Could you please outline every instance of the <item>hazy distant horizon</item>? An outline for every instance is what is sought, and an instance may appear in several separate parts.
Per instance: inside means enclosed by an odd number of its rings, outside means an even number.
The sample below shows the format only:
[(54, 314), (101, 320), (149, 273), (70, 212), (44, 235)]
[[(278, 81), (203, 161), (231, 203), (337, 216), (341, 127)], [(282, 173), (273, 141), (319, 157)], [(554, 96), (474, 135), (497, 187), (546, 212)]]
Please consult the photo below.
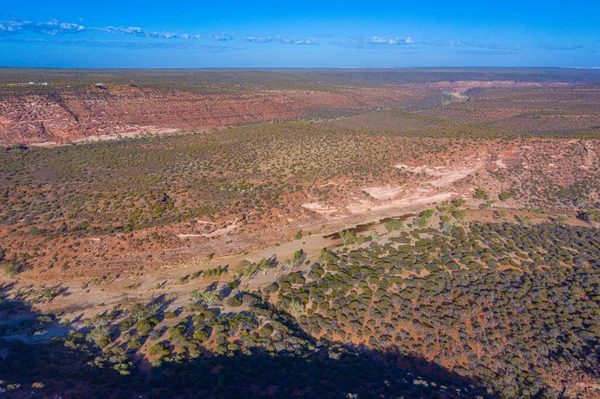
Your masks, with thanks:
[(580, 67), (552, 66), (545, 67), (543, 66), (408, 66), (404, 67), (400, 66), (375, 66), (371, 67), (353, 66), (321, 67), (280, 67), (260, 66), (252, 67), (248, 66), (230, 67), (153, 67), (72, 67), (46, 66), (39, 67), (31, 66), (8, 66), (0, 65), (0, 69), (10, 69), (69, 70), (75, 70), (79, 69), (86, 70), (196, 70), (200, 71), (209, 70), (328, 70), (343, 69), (370, 70), (416, 70), (420, 69), (427, 70), (484, 70), (488, 69), (511, 70), (527, 69), (540, 70), (566, 70), (570, 69), (581, 70), (600, 70), (600, 66)]

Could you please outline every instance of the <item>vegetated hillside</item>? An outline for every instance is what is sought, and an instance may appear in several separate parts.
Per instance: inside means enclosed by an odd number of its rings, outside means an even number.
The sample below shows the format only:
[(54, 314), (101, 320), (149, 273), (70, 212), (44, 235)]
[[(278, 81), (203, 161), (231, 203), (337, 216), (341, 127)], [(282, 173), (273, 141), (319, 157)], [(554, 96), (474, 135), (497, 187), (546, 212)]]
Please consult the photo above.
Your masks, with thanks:
[(527, 136), (548, 136), (563, 137), (567, 136), (584, 137), (597, 137), (600, 130), (600, 86), (596, 84), (559, 87), (536, 87), (471, 89), (465, 93), (469, 98), (468, 102), (456, 103), (424, 112), (429, 115), (462, 123), (484, 125)]
[[(292, 230), (298, 222), (319, 216), (300, 206), (311, 199), (335, 204), (358, 194), (363, 187), (385, 183), (402, 184), (413, 178), (410, 174), (392, 166), (397, 162), (442, 156), (448, 149), (446, 140), (416, 140), (382, 134), (323, 129), (316, 125), (280, 124), (239, 128), (201, 135), (144, 139), (45, 149), (12, 149), (0, 152), (0, 173), (2, 185), (0, 209), (4, 246), (14, 248), (13, 255), (29, 247), (38, 249), (29, 254), (27, 264), (37, 263), (40, 257), (53, 264), (71, 267), (83, 256), (95, 262), (134, 250), (145, 255), (161, 247), (183, 245), (170, 228), (162, 231), (156, 227), (178, 225), (178, 232), (197, 235), (213, 233), (241, 218), (243, 222), (240, 231), (249, 234), (259, 231), (264, 235), (289, 223), (288, 218), (293, 218)], [(87, 237), (114, 237), (115, 243), (98, 252), (98, 245)], [(198, 237), (207, 250), (213, 251), (209, 238)], [(216, 224), (196, 223), (198, 217)], [(464, 149), (456, 148), (454, 155), (465, 153)]]
[(325, 254), (321, 264), (314, 265), (308, 277), (315, 280), (299, 287), (292, 286), (283, 279), (279, 283), (279, 304), (290, 308), (293, 302), (301, 305), (300, 325), (314, 336), (337, 342), (352, 342), (376, 349), (387, 348), (411, 358), (421, 356), (455, 372), (485, 381), (501, 397), (560, 397), (595, 397), (599, 371), (599, 304), (598, 235), (595, 229), (578, 229), (552, 225), (525, 227), (506, 224), (471, 224), (467, 230), (457, 226), (445, 226), (446, 234), (433, 229), (417, 230), (383, 246), (374, 244), (368, 249), (351, 251), (346, 254)]
[[(175, 396), (180, 397), (406, 397), (597, 398), (600, 297), (600, 241), (596, 229), (553, 224), (463, 223), (456, 208), (440, 207), (441, 228), (427, 227), (434, 212), (425, 212), (406, 229), (399, 223), (389, 223), (389, 231), (403, 230), (401, 235), (357, 237), (343, 232), (346, 247), (332, 252), (323, 251), (320, 260), (311, 263), (309, 272), (298, 271), (298, 262), (285, 266), (266, 259), (216, 281), (214, 269), (191, 278), (206, 279), (207, 290), (191, 291), (187, 300), (159, 296), (149, 303), (126, 302), (84, 321), (87, 327), (46, 345), (3, 341), (4, 360), (0, 365), (0, 387), (8, 397), (17, 397), (33, 389), (46, 396), (56, 393), (75, 397), (85, 392), (88, 397), (134, 396), (147, 397)], [(0, 324), (0, 331), (4, 336), (55, 328), (54, 315), (45, 315), (37, 320), (24, 318), (20, 324)], [(260, 291), (246, 292), (241, 287), (271, 269), (280, 269), (279, 278)], [(19, 295), (2, 298), (0, 313), (17, 313)], [(33, 298), (24, 292), (21, 300)], [(46, 294), (36, 301), (49, 300)]]
[[(106, 267), (120, 269), (123, 265), (149, 266), (173, 256), (226, 255), (263, 247), (289, 239), (300, 229), (317, 232), (330, 223), (389, 212), (409, 206), (464, 196), (468, 199), (477, 186), (488, 190), (490, 198), (479, 206), (545, 207), (574, 212), (598, 208), (598, 143), (594, 140), (505, 140), (512, 136), (496, 129), (447, 122), (424, 116), (384, 111), (329, 123), (293, 123), (242, 127), (198, 135), (148, 138), (53, 148), (10, 148), (0, 152), (0, 238), (10, 260), (23, 271), (43, 267), (48, 273), (62, 277), (89, 276), (92, 266), (103, 274)], [(498, 201), (497, 195), (507, 190), (511, 195), (507, 201)]]
[[(15, 98), (43, 98), (22, 118), (48, 118), (55, 124), (59, 114), (97, 130), (124, 121), (138, 125), (176, 114), (182, 125), (208, 119), (183, 120), (207, 98), (220, 117), (272, 118), (274, 114), (256, 114), (255, 106), (299, 112), (276, 101), (291, 96), (307, 115), (337, 115), (363, 103), (398, 100), (390, 94), (416, 88), (411, 105), (436, 97), (443, 89), (454, 102), (434, 111), (451, 118), (389, 110), (324, 121), (287, 122), (229, 128), (200, 134), (149, 137), (46, 148), (13, 145), (0, 151), (0, 395), (11, 397), (251, 397), (598, 398), (600, 315), (600, 177), (600, 143), (593, 134), (576, 133), (583, 125), (549, 134), (550, 122), (516, 128), (504, 119), (460, 119), (483, 103), (502, 116), (507, 106), (506, 93), (515, 93), (518, 112), (549, 101), (560, 111), (594, 117), (594, 86), (566, 87), (563, 72), (549, 70), (547, 80), (536, 83), (530, 71), (458, 70), (401, 73), (397, 71), (306, 71), (296, 73), (285, 90), (267, 86), (271, 75), (286, 80), (287, 72), (246, 74), (235, 87), (236, 70), (194, 74), (140, 72), (150, 84), (137, 88), (122, 80), (136, 72), (92, 71), (69, 89), (69, 75), (55, 70), (53, 86), (11, 86), (5, 91)], [(106, 90), (88, 86), (99, 74), (116, 79)], [(179, 78), (195, 82), (188, 92), (175, 85)], [(5, 102), (5, 109), (25, 108), (28, 100), (14, 105)], [(126, 104), (149, 104), (127, 113)], [(575, 73), (570, 82), (594, 78)], [(322, 85), (318, 97), (307, 86)], [(247, 109), (237, 101), (240, 97), (253, 105)], [(237, 104), (223, 110), (224, 98)], [(469, 73), (479, 76), (477, 82), (464, 78)], [(348, 89), (347, 80), (358, 82)]]
[[(315, 340), (300, 329), (294, 319), (282, 310), (275, 309), (255, 295), (241, 294), (236, 299), (245, 310), (224, 313), (220, 303), (203, 304), (207, 300), (194, 302), (174, 312), (165, 310), (170, 304), (159, 298), (148, 304), (133, 303), (85, 321), (90, 327), (48, 343), (36, 344), (0, 339), (3, 349), (3, 360), (0, 364), (0, 393), (7, 398), (19, 398), (30, 392), (47, 397), (58, 394), (62, 397), (119, 398), (123, 397), (152, 398), (170, 397), (255, 398), (325, 397), (330, 398), (360, 397), (365, 398), (405, 396), (427, 398), (471, 398), (477, 394), (485, 394), (485, 390), (475, 386), (473, 381), (447, 373), (443, 376), (423, 375), (395, 364), (394, 355)], [(53, 323), (52, 318), (46, 315), (20, 324), (20, 330), (38, 331)], [(4, 300), (1, 304), (0, 312), (16, 308), (20, 303)], [(9, 335), (18, 329), (0, 330), (0, 335)]]

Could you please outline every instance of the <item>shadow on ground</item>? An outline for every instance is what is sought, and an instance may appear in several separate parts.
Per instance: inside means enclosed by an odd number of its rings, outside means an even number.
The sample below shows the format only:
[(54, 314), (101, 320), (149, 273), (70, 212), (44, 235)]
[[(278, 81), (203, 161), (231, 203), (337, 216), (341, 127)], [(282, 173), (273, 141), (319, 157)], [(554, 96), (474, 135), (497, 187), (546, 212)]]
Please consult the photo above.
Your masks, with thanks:
[[(401, 358), (393, 353), (376, 353), (365, 349), (312, 342), (308, 346), (294, 351), (268, 352), (262, 348), (231, 356), (207, 354), (202, 357), (182, 362), (167, 362), (159, 367), (150, 367), (146, 364), (138, 364), (138, 369), (127, 375), (121, 375), (110, 367), (99, 368), (93, 361), (101, 352), (91, 345), (65, 346), (65, 339), (55, 338), (46, 342), (27, 342), (16, 339), (8, 339), (0, 335), (0, 396), (8, 398), (171, 398), (426, 398), (462, 398), (487, 397), (484, 389), (478, 387), (477, 382), (460, 376), (422, 359)], [(10, 313), (11, 309), (30, 314), (35, 313), (30, 307), (7, 298), (5, 294), (12, 287), (0, 285), (0, 312)], [(295, 325), (297, 336), (305, 337), (304, 333)]]

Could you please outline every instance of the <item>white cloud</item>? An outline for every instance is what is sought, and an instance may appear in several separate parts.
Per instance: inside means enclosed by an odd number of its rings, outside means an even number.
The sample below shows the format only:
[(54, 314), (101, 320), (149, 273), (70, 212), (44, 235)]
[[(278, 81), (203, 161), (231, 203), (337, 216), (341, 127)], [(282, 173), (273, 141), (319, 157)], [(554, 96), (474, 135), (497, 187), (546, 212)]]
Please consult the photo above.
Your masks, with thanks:
[(274, 38), (270, 36), (245, 36), (241, 39), (249, 42), (258, 43), (268, 43), (273, 42)]
[(233, 40), (232, 36), (231, 36), (228, 34), (212, 34), (208, 36), (213, 40), (220, 41), (228, 41)]
[(13, 20), (7, 21), (0, 22), (0, 31), (2, 35), (17, 34), (25, 32), (35, 33), (54, 36), (55, 35), (63, 33), (77, 33), (87, 30), (84, 26), (74, 23), (62, 23), (56, 20), (45, 22), (22, 21), (18, 20)]
[[(178, 31), (165, 31), (161, 32), (157, 31), (149, 31), (137, 26), (119, 27), (109, 25), (101, 27), (87, 27), (76, 23), (62, 22), (55, 20), (44, 22), (23, 21), (15, 19), (8, 21), (0, 21), (0, 36), (4, 36), (17, 35), (25, 33), (54, 36), (61, 34), (78, 34), (86, 32), (95, 32), (113, 35), (128, 35), (143, 38), (166, 39), (197, 40), (201, 39), (200, 34), (194, 34)], [(238, 39), (240, 40), (255, 43), (270, 43), (274, 42), (283, 44), (306, 45), (314, 45), (319, 43), (315, 38), (286, 38), (279, 36), (245, 36)], [(235, 39), (230, 35), (221, 33), (222, 34), (212, 34), (207, 37), (216, 41), (230, 41)]]
[(61, 23), (60, 25), (60, 29), (64, 30), (73, 31), (77, 31), (77, 32), (85, 30), (85, 28), (84, 26), (73, 23)]
[(201, 35), (175, 32), (165, 32), (147, 31), (143, 28), (134, 26), (124, 27), (107, 26), (101, 27), (88, 27), (75, 23), (60, 22), (55, 20), (40, 22), (12, 20), (10, 21), (4, 21), (0, 22), (0, 35), (10, 35), (26, 33), (30, 33), (54, 36), (60, 34), (75, 34), (85, 32), (99, 32), (116, 35), (130, 35), (142, 37), (169, 39), (199, 39)]
[(414, 44), (415, 40), (410, 37), (403, 38), (397, 37), (385, 37), (374, 36), (365, 38), (361, 41), (367, 44), (376, 44), (393, 45)]
[(306, 39), (295, 40), (293, 43), (293, 44), (300, 45), (314, 45), (318, 44), (317, 40), (313, 38), (308, 38)]
[(300, 39), (294, 38), (286, 38), (279, 36), (271, 37), (273, 36), (246, 36), (241, 38), (243, 40), (255, 43), (266, 43), (277, 42), (283, 44), (306, 45), (314, 45), (319, 44), (317, 40), (313, 38)]

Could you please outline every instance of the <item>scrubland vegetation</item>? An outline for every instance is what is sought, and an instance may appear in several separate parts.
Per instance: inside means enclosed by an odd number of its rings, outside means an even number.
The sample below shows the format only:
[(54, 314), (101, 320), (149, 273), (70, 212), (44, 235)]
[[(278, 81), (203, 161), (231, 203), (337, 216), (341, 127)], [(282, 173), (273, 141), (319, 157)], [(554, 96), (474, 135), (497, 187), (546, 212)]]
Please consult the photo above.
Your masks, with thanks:
[[(227, 305), (231, 310), (224, 310), (224, 299), (210, 292), (193, 294), (185, 307), (168, 311), (169, 301), (159, 298), (148, 304), (135, 304), (90, 318), (85, 329), (49, 344), (29, 345), (3, 341), (8, 352), (0, 368), (0, 378), (25, 388), (37, 381), (43, 384), (42, 392), (79, 392), (81, 385), (91, 383), (96, 396), (113, 397), (125, 385), (128, 392), (154, 398), (166, 394), (236, 397), (240, 394), (269, 397), (311, 396), (345, 397), (349, 394), (361, 397), (394, 397), (400, 394), (421, 397), (593, 397), (598, 376), (600, 255), (597, 229), (552, 224), (530, 225), (475, 223), (464, 225), (455, 223), (448, 233), (432, 227), (413, 229), (383, 245), (376, 243), (347, 251), (324, 252), (320, 260), (311, 264), (309, 272), (290, 271), (265, 289), (257, 292), (229, 291)], [(4, 298), (1, 310), (8, 311), (18, 305)], [(151, 385), (142, 384), (147, 366), (151, 371)], [(23, 356), (24, 351), (33, 351), (34, 356)], [(58, 369), (65, 378), (56, 379)]]
[(383, 246), (373, 243), (370, 248), (329, 256), (326, 262), (314, 264), (308, 276), (314, 280), (302, 286), (279, 290), (278, 303), (284, 308), (294, 301), (301, 304), (306, 311), (299, 319), (300, 325), (312, 335), (335, 342), (351, 342), (380, 350), (386, 349), (407, 357), (407, 362), (420, 357), (437, 363), (461, 375), (475, 377), (490, 387), (492, 392), (502, 397), (534, 397), (542, 393), (547, 397), (559, 397), (562, 390), (576, 378), (594, 380), (598, 374), (598, 315), (599, 309), (598, 238), (597, 230), (590, 228), (579, 229), (547, 224), (528, 228), (518, 225), (473, 223), (467, 229), (455, 225), (448, 234), (432, 229), (418, 230), (400, 240), (401, 245), (387, 244)]
[[(241, 231), (249, 234), (282, 225), (281, 215), (291, 218), (306, 217), (301, 203), (314, 202), (337, 206), (368, 197), (361, 189), (372, 186), (413, 186), (428, 178), (426, 173), (415, 174), (393, 167), (399, 163), (445, 166), (485, 151), (501, 153), (518, 145), (531, 148), (518, 154), (514, 166), (477, 172), (453, 185), (467, 195), (474, 185), (485, 188), (488, 199), (476, 197), (483, 209), (508, 203), (531, 208), (563, 209), (572, 212), (597, 209), (599, 188), (596, 141), (572, 142), (545, 140), (526, 142), (512, 134), (483, 127), (461, 125), (424, 116), (389, 111), (325, 123), (294, 123), (240, 127), (212, 133), (171, 137), (150, 137), (111, 142), (51, 148), (13, 147), (0, 151), (0, 224), (10, 275), (36, 265), (69, 267), (86, 260), (95, 248), (91, 238), (122, 234), (122, 239), (94, 257), (94, 261), (104, 261), (132, 249), (141, 254), (182, 245), (174, 235), (181, 231), (196, 237), (209, 237), (230, 225), (241, 223)], [(549, 156), (555, 163), (549, 165)]]
[[(0, 225), (6, 227), (6, 248), (11, 249), (10, 258), (24, 267), (32, 263), (59, 265), (70, 264), (90, 250), (82, 245), (88, 238), (116, 234), (127, 234), (120, 246), (108, 249), (107, 258), (119, 247), (135, 248), (139, 252), (175, 246), (180, 241), (159, 230), (141, 236), (129, 236), (133, 232), (187, 224), (186, 230), (198, 235), (207, 234), (243, 218), (246, 232), (259, 231), (279, 221), (277, 214), (298, 215), (302, 201), (339, 202), (363, 187), (382, 183), (404, 184), (410, 175), (392, 166), (400, 160), (425, 160), (447, 152), (451, 143), (445, 139), (402, 137), (393, 133), (359, 132), (295, 123), (234, 128), (222, 132), (172, 137), (153, 137), (111, 142), (52, 148), (10, 148), (0, 151)], [(65, 250), (52, 253), (46, 249), (57, 245)], [(466, 149), (457, 148), (451, 151), (459, 156)], [(212, 224), (197, 223), (198, 219), (209, 220)]]
[(285, 195), (307, 188), (318, 195), (335, 195), (336, 187), (320, 187), (316, 184), (352, 176), (354, 186), (377, 183), (381, 179), (403, 181), (403, 174), (392, 167), (394, 162), (403, 158), (415, 160), (428, 155), (442, 153), (448, 149), (448, 144), (442, 140), (420, 140), (400, 138), (394, 135), (326, 129), (310, 125), (290, 124), (284, 125), (238, 128), (216, 133), (164, 138), (149, 138), (48, 149), (26, 149), (10, 148), (0, 153), (0, 171), (2, 179), (2, 223), (6, 225), (55, 225), (60, 230), (85, 233), (97, 231), (123, 231), (182, 221), (216, 212), (230, 206), (237, 208), (230, 212), (278, 206)]
[[(85, 91), (98, 80), (125, 86), (136, 76), (153, 89), (202, 93), (239, 93), (276, 89), (343, 91), (350, 87), (384, 90), (389, 86), (406, 84), (428, 94), (414, 99), (415, 109), (439, 100), (441, 87), (463, 84), (462, 80), (558, 83), (554, 86), (471, 88), (460, 100), (425, 112), (381, 110), (354, 116), (225, 128), (219, 131), (42, 148), (14, 145), (0, 150), (0, 397), (125, 398), (203, 397), (210, 398), (597, 398), (600, 394), (600, 149), (595, 132), (598, 76), (593, 72), (550, 70), (454, 70), (434, 71), (302, 71), (186, 73), (170, 71), (83, 72), (72, 89)], [(50, 70), (48, 79), (53, 87), (68, 85), (69, 74)], [(0, 70), (8, 83), (21, 81), (33, 71)], [(2, 89), (19, 96), (19, 85)]]

